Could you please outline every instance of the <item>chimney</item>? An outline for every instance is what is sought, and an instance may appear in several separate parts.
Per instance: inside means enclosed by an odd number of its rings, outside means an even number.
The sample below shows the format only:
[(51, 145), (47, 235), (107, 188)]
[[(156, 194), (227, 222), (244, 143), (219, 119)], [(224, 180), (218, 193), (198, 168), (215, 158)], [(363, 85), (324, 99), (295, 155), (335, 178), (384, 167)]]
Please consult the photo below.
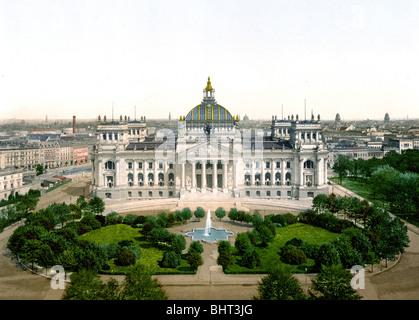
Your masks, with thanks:
[(73, 116), (73, 134), (77, 133), (76, 132), (76, 116)]

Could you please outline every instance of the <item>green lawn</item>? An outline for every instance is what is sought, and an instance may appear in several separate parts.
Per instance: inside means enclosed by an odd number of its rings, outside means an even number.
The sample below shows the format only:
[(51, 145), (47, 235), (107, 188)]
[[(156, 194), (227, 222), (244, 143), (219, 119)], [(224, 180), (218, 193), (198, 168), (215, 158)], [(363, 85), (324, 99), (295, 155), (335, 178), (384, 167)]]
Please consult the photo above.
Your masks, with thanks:
[[(285, 227), (277, 229), (277, 233), (273, 241), (265, 248), (258, 247), (257, 249), (261, 258), (261, 265), (254, 269), (250, 269), (234, 264), (228, 268), (227, 273), (266, 273), (266, 270), (272, 265), (285, 265), (280, 259), (279, 252), (286, 242), (294, 238), (298, 238), (308, 243), (317, 244), (333, 241), (339, 234), (333, 233), (324, 229), (317, 227), (301, 223), (296, 223)], [(291, 269), (292, 272), (297, 273), (305, 272), (305, 269), (310, 270), (314, 265), (314, 260), (308, 258), (306, 263), (301, 265), (295, 266), (288, 265)]]
[[(140, 232), (142, 228), (134, 228), (128, 225), (122, 224), (106, 226), (92, 231), (80, 236), (80, 239), (94, 242), (99, 244), (108, 243), (117, 243), (123, 240), (132, 240), (135, 244), (141, 248), (141, 258), (136, 262), (147, 266), (153, 269), (155, 273), (175, 273), (190, 272), (191, 269), (188, 263), (183, 259), (181, 265), (176, 268), (161, 268), (158, 264), (162, 259), (165, 246), (156, 247), (146, 240), (144, 236)], [(128, 268), (115, 265), (113, 259), (107, 261), (111, 268), (110, 272), (120, 272), (122, 273)]]

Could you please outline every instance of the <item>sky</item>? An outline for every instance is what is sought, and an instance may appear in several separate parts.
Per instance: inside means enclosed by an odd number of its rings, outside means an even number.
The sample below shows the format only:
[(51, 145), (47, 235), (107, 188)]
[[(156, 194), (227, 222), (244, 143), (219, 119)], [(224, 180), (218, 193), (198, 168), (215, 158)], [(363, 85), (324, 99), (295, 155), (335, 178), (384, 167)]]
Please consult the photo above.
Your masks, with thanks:
[(394, 119), (419, 118), (419, 1), (413, 0), (196, 0), (0, 0), (0, 119), (71, 119), (73, 115), (80, 119), (93, 119), (100, 115), (114, 116), (125, 115), (132, 117), (167, 118), (169, 114), (176, 120), (202, 101), (202, 91), (210, 75), (217, 102), (225, 107), (234, 115), (248, 115), (250, 119), (271, 119), (272, 115), (283, 116), (299, 114), (300, 119), (320, 114), (322, 120), (333, 120), (338, 112), (342, 120), (383, 119), (386, 112)]

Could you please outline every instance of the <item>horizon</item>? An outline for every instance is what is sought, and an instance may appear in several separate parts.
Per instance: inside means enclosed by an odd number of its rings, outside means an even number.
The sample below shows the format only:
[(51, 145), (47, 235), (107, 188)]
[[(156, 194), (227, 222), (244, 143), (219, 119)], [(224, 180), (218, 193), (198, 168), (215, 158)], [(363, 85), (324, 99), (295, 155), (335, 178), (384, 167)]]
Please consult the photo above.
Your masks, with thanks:
[(315, 2), (307, 0), (263, 0), (258, 2), (209, 0), (198, 1), (182, 0), (162, 4), (149, 0), (120, 2), (113, 0), (101, 0), (61, 2), (50, 0), (7, 2), (0, 3), (0, 39), (5, 49), (0, 52), (0, 119), (17, 118), (24, 114), (26, 118), (70, 118), (74, 114), (81, 118), (113, 113), (118, 114), (143, 115), (150, 119), (171, 113), (174, 120), (184, 115), (201, 101), (208, 75), (215, 90), (215, 99), (233, 114), (258, 119), (262, 113), (268, 120), (272, 115), (289, 114), (305, 115), (305, 102), (307, 115), (320, 114), (321, 119), (333, 119), (338, 111), (346, 119), (382, 119), (387, 111), (392, 119), (419, 118), (419, 62), (419, 21), (415, 15), (419, 10), (419, 2), (414, 0), (397, 1), (321, 0)]

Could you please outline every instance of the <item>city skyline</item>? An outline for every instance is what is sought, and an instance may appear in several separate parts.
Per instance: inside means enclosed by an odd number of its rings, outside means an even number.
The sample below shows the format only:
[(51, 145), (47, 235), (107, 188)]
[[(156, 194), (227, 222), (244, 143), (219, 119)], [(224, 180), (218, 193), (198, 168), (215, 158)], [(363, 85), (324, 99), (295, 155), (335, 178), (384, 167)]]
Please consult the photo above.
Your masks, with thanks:
[(1, 2), (0, 7), (0, 38), (5, 49), (0, 52), (0, 119), (71, 119), (74, 114), (79, 119), (95, 119), (98, 115), (111, 117), (113, 107), (115, 120), (121, 115), (144, 117), (148, 119), (166, 119), (171, 112), (172, 119), (177, 120), (200, 102), (207, 78), (211, 77), (217, 101), (235, 115), (248, 115), (251, 120), (270, 120), (272, 115), (285, 116), (298, 114), (301, 119), (319, 114), (322, 120), (333, 120), (338, 112), (343, 120), (383, 120), (386, 112), (394, 120), (419, 118), (417, 103), (419, 99), (419, 66), (415, 59), (419, 53), (419, 23), (416, 18), (419, 3), (414, 1), (315, 1), (264, 1), (255, 3), (244, 1), (188, 1), (166, 2), (164, 6), (151, 1), (88, 1), (55, 2), (43, 1)]

